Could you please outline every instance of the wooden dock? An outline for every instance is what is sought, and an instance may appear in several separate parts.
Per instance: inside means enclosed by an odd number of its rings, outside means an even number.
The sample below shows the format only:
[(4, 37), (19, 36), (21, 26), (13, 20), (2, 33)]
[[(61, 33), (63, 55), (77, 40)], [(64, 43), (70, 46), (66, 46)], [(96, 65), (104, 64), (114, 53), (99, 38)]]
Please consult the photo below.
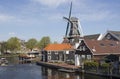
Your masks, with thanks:
[(25, 55), (20, 55), (19, 58), (19, 63), (23, 63), (21, 64), (28, 63), (32, 63), (34, 60), (34, 58), (29, 57)]
[(69, 73), (73, 72), (71, 73), (76, 72), (79, 70), (79, 67), (72, 65), (71, 65), (64, 63), (58, 63), (60, 64), (56, 63), (54, 63), (42, 62), (40, 61), (35, 64), (43, 66), (50, 68), (58, 69), (59, 71), (66, 72), (71, 72)]

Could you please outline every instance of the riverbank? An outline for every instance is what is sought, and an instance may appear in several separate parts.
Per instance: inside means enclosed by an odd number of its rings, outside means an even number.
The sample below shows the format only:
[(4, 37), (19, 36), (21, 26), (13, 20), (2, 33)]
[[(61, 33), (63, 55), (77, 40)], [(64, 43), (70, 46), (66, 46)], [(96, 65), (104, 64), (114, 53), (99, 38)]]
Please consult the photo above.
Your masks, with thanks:
[(38, 65), (45, 66), (45, 67), (58, 69), (59, 71), (70, 72), (75, 72), (79, 71), (79, 67), (72, 65), (71, 65), (64, 63), (53, 63), (43, 62), (39, 61), (39, 63), (37, 60), (36, 64)]
[[(73, 65), (70, 65), (65, 63), (48, 63), (48, 62), (42, 62), (40, 61), (38, 62), (38, 61), (36, 62), (37, 65), (41, 65), (41, 66), (48, 67), (48, 68), (54, 68), (54, 69), (62, 70), (63, 72), (72, 72), (73, 73), (73, 72), (80, 72), (81, 73), (81, 72), (85, 74), (97, 75), (96, 76), (112, 77), (112, 78), (118, 78), (119, 79), (120, 78), (120, 74), (107, 74), (107, 73), (105, 74), (106, 73), (92, 72), (92, 71), (86, 71), (81, 69), (81, 68)], [(62, 69), (63, 69), (63, 70)], [(70, 71), (69, 70), (70, 70)], [(72, 70), (72, 71), (71, 70)]]

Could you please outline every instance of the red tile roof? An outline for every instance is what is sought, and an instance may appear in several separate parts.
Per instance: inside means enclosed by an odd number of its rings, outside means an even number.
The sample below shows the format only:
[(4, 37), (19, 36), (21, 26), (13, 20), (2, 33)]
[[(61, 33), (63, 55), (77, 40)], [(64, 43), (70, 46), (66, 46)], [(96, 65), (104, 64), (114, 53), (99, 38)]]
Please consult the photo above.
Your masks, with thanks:
[(116, 41), (104, 40), (99, 41), (97, 40), (85, 40), (86, 43), (89, 48), (90, 48), (94, 55), (95, 54), (120, 54), (120, 42)]
[(68, 50), (72, 50), (73, 48), (70, 44), (64, 43), (62, 44), (50, 44), (44, 48), (44, 50), (49, 51), (57, 51)]

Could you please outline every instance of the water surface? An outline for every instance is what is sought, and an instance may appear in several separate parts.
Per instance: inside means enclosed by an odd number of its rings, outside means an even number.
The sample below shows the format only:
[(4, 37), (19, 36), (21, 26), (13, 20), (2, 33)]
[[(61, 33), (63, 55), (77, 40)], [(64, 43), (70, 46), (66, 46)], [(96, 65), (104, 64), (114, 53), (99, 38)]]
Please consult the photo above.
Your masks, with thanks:
[(50, 69), (45, 67), (39, 66), (35, 64), (15, 64), (17, 65), (13, 65), (2, 67), (0, 67), (0, 79), (113, 79), (111, 78), (103, 77), (91, 75), (86, 74), (74, 73), (69, 73), (61, 72), (55, 69)]

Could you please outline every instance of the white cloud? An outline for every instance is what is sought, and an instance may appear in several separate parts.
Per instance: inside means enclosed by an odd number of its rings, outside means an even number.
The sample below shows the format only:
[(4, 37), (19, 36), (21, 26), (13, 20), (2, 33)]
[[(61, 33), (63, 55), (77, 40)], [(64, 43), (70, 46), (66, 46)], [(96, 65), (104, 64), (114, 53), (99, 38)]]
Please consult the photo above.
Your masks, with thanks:
[(11, 35), (15, 35), (15, 32), (10, 32), (7, 34)]
[(15, 18), (14, 16), (4, 15), (6, 14), (0, 14), (0, 22), (4, 22), (9, 21)]
[(63, 3), (68, 3), (66, 2), (75, 1), (73, 0), (33, 0), (31, 1), (37, 2), (43, 5), (45, 5), (51, 7), (56, 7)]

